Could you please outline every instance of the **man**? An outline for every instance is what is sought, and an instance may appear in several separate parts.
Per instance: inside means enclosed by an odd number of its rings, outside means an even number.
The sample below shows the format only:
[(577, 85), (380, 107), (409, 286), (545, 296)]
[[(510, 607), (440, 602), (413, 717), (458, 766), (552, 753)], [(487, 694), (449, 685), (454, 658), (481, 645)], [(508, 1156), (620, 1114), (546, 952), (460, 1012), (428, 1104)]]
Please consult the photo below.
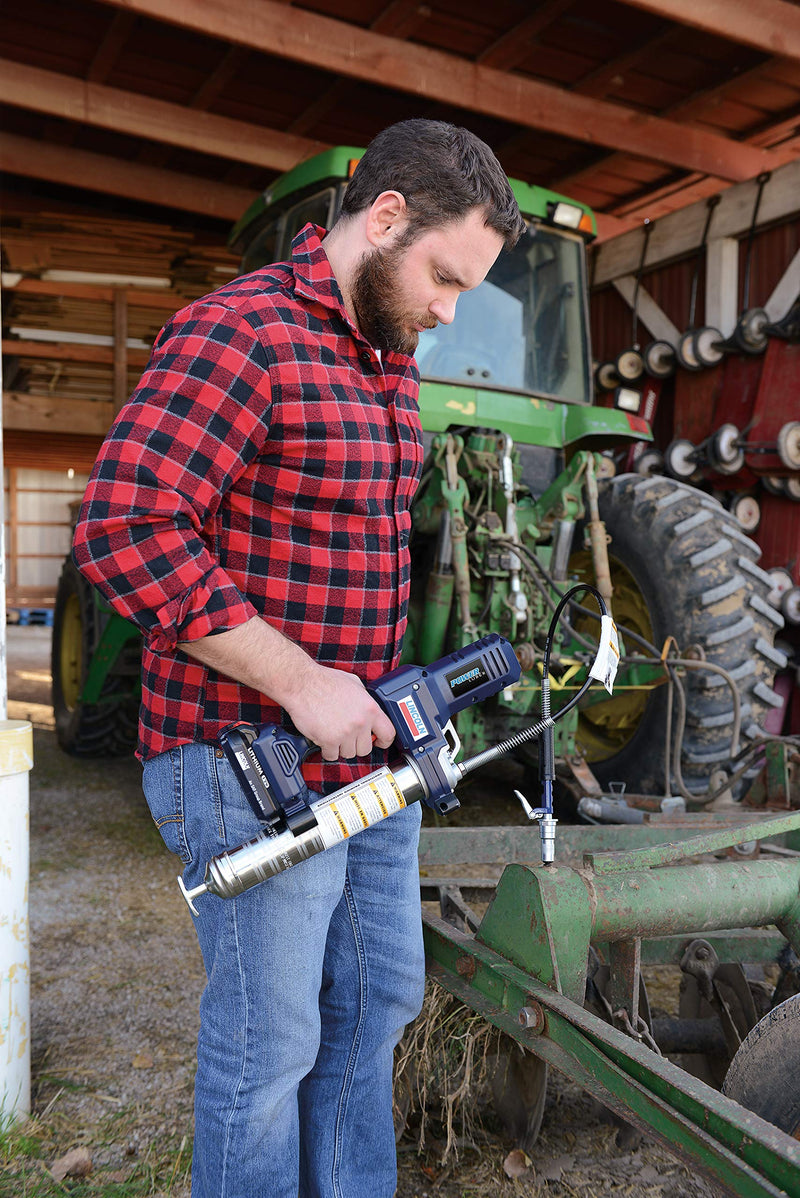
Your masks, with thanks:
[[(312, 791), (328, 793), (384, 762), (394, 728), (363, 685), (397, 665), (407, 616), (409, 509), (421, 464), (417, 368), (412, 357), (421, 329), (452, 321), (459, 294), (480, 284), (504, 244), (513, 245), (524, 226), (507, 180), (489, 147), (468, 132), (439, 122), (416, 120), (389, 127), (371, 143), (348, 186), (342, 214), (329, 233), (309, 225), (294, 239), (292, 260), (244, 276), (179, 312), (160, 333), (140, 384), (108, 435), (90, 480), (75, 538), (74, 559), (120, 613), (136, 622), (144, 634), (140, 746), (146, 798), (167, 846), (184, 860), (186, 885), (197, 884), (210, 857), (253, 836), (260, 827), (216, 740), (221, 730), (233, 722), (287, 722), (320, 747), (322, 760), (305, 768)], [(397, 1184), (391, 1104), (393, 1048), (421, 1005), (424, 977), (416, 855), (420, 811), (413, 807), (229, 902), (206, 895), (196, 922), (208, 980), (201, 1000), (192, 1198), (389, 1198)]]

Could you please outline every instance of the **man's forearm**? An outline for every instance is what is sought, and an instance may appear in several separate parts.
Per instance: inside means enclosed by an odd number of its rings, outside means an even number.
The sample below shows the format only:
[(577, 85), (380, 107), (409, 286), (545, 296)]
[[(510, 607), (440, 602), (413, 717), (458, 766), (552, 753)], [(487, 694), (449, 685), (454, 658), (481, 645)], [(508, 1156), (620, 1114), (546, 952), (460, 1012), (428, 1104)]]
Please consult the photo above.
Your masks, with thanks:
[(287, 638), (271, 625), (262, 619), (255, 617), (245, 623), (225, 631), (193, 641), (179, 643), (179, 649), (216, 671), (256, 690), (272, 699), (287, 710), (292, 698), (293, 686), (302, 686), (304, 679), (315, 669), (316, 664), (301, 647)]
[(255, 617), (242, 625), (202, 639), (179, 643), (182, 651), (218, 672), (262, 693), (286, 710), (299, 731), (322, 749), (323, 757), (329, 760), (368, 755), (374, 743), (387, 749), (394, 739), (394, 727), (354, 674), (322, 666), (311, 658), (303, 649), (261, 618)]

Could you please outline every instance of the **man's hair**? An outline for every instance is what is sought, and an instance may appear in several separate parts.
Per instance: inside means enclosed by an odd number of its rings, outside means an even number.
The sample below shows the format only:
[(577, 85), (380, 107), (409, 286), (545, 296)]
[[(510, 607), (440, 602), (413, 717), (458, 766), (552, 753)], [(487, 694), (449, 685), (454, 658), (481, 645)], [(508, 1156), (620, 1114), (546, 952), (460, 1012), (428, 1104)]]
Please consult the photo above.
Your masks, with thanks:
[(508, 249), (516, 243), (525, 226), (507, 177), (490, 147), (469, 130), (444, 122), (422, 119), (410, 119), (387, 127), (372, 140), (357, 166), (345, 192), (341, 215), (346, 218), (368, 209), (379, 195), (386, 191), (397, 191), (405, 197), (410, 222), (409, 235), (414, 238), (426, 230), (465, 217), (472, 208), (484, 208), (486, 215), (485, 224), (502, 236)]

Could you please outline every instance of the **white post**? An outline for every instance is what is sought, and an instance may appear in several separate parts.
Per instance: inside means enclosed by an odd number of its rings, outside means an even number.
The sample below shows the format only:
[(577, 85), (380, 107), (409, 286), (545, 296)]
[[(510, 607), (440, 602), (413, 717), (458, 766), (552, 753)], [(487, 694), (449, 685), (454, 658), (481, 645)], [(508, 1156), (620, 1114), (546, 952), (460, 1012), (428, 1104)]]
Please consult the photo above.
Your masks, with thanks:
[[(4, 490), (0, 488), (0, 1119), (23, 1117), (30, 1113), (30, 980), (28, 902), (29, 863), (29, 772), (33, 763), (32, 725), (25, 720), (7, 720), (6, 613), (6, 570), (4, 536), (5, 511)], [(3, 467), (2, 442), (2, 424), (0, 418), (0, 475)], [(2, 371), (0, 367), (0, 398), (2, 394)]]
[(725, 337), (729, 337), (735, 329), (739, 315), (739, 242), (734, 238), (724, 237), (710, 240), (707, 245), (706, 258), (705, 324), (716, 329)]
[(0, 725), (0, 1120), (26, 1117), (30, 1112), (30, 988), (28, 898), (29, 858), (29, 773), (33, 763), (32, 724), (23, 720), (1, 720)]

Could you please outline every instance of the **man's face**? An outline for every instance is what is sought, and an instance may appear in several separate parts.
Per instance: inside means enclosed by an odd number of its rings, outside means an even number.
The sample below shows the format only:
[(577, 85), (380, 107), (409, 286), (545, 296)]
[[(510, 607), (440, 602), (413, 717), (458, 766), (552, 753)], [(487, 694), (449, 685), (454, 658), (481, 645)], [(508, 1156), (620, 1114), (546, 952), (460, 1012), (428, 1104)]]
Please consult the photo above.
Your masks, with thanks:
[(408, 245), (394, 242), (365, 254), (357, 267), (351, 288), (351, 297), (359, 329), (369, 341), (384, 352), (392, 351), (411, 355), (416, 351), (420, 331), (453, 321), (457, 299), (461, 292), (473, 289), (484, 279), (503, 246), (502, 236), (485, 225), (483, 210), (472, 209), (465, 218), (424, 232)]

